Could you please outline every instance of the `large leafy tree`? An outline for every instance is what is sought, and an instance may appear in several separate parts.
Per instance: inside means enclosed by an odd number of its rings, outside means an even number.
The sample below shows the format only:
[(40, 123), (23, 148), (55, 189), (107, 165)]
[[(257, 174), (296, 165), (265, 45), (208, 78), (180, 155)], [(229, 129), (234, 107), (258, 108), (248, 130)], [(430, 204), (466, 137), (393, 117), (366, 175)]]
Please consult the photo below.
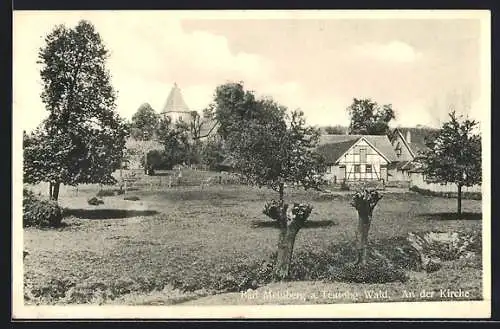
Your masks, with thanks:
[(56, 26), (45, 39), (45, 44), (38, 53), (43, 91), (41, 97), (46, 109), (49, 113), (48, 117), (33, 133), (24, 136), (24, 182), (29, 183), (49, 182), (49, 196), (57, 201), (60, 184), (75, 185), (81, 183), (99, 183), (108, 184), (116, 181), (111, 175), (121, 164), (127, 131), (124, 121), (115, 112), (115, 93), (111, 85), (109, 73), (105, 66), (108, 52), (93, 25), (87, 21), (80, 21), (76, 27), (68, 28), (63, 25)]
[(159, 122), (159, 114), (157, 114), (150, 104), (144, 103), (139, 107), (137, 111), (133, 116), (131, 122), (131, 135), (134, 139), (139, 140), (149, 140), (153, 139)]
[(385, 135), (389, 133), (389, 122), (395, 118), (395, 114), (390, 104), (383, 105), (382, 107), (374, 101), (368, 98), (366, 99), (360, 99), (354, 98), (352, 104), (347, 108), (350, 118), (349, 134), (372, 135)]
[(242, 84), (228, 84), (217, 87), (215, 102), (215, 111), (221, 127), (225, 145), (229, 154), (234, 160), (235, 169), (246, 177), (248, 181), (260, 187), (267, 187), (277, 192), (278, 200), (272, 200), (265, 205), (264, 214), (277, 221), (280, 230), (277, 259), (275, 274), (280, 279), (285, 279), (289, 276), (289, 272), (296, 235), (303, 226), (310, 214), (312, 209), (311, 205), (297, 203), (289, 204), (285, 202), (285, 187), (292, 185), (300, 186), (306, 189), (316, 188), (323, 183), (322, 174), (325, 165), (320, 155), (313, 151), (319, 140), (319, 131), (306, 125), (303, 113), (298, 111), (288, 113), (286, 108), (269, 99), (256, 100), (252, 93), (244, 91)]
[(328, 126), (324, 128), (325, 133), (329, 135), (344, 135), (346, 132), (346, 128), (339, 125), (335, 125), (337, 126)]
[(169, 116), (160, 119), (157, 131), (157, 136), (158, 140), (164, 147), (163, 163), (162, 166), (169, 169), (178, 164), (186, 163), (190, 163), (192, 155), (192, 149), (190, 131), (190, 125), (183, 121), (172, 122)]
[(473, 120), (465, 119), (458, 117), (454, 111), (449, 114), (450, 120), (442, 125), (441, 129), (433, 133), (426, 141), (427, 151), (423, 153), (422, 161), (424, 173), (427, 177), (441, 183), (452, 183), (457, 185), (457, 211), (459, 217), (461, 214), (462, 187), (466, 186), (472, 186), (476, 184), (481, 184), (482, 179), (481, 154), (481, 136), (475, 132), (477, 127), (477, 122)]

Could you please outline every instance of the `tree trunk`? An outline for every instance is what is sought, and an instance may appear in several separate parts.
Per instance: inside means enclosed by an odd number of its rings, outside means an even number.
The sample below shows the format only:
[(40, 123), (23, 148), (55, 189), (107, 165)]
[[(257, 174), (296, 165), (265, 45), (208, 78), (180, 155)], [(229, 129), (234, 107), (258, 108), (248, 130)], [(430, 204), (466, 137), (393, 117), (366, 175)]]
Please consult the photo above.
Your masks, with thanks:
[(297, 234), (299, 230), (295, 225), (288, 225), (284, 228), (281, 228), (278, 246), (277, 261), (275, 272), (278, 279), (282, 280), (286, 280), (289, 276), (290, 267), (292, 259), (294, 245)]
[(57, 182), (55, 183), (54, 184), (53, 193), (52, 198), (53, 200), (58, 201), (59, 192), (60, 184), (61, 183)]
[(53, 183), (51, 182), (49, 182), (49, 199), (52, 200), (53, 200)]
[(462, 186), (463, 185), (459, 184), (456, 186), (458, 187), (457, 194), (457, 214), (459, 218), (457, 219), (460, 219), (462, 213), (461, 209), (462, 197)]
[(366, 265), (367, 261), (368, 241), (368, 237), (371, 221), (370, 215), (363, 215), (359, 214), (358, 223), (358, 230), (357, 234), (358, 236), (358, 257), (357, 264), (361, 263), (362, 265)]

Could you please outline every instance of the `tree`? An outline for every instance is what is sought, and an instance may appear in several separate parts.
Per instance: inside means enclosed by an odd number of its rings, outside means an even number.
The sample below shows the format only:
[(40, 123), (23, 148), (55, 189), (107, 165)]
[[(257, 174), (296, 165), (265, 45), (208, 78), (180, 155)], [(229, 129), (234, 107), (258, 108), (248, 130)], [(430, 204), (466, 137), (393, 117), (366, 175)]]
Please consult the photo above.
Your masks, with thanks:
[(375, 102), (368, 98), (366, 99), (360, 99), (354, 98), (352, 104), (347, 108), (350, 118), (349, 134), (372, 135), (384, 135), (388, 134), (390, 130), (388, 125), (391, 120), (396, 118), (391, 104), (382, 105), (382, 108)]
[(372, 220), (373, 210), (382, 197), (376, 190), (362, 190), (364, 191), (359, 191), (354, 194), (351, 201), (351, 205), (358, 211), (358, 229), (356, 234), (358, 241), (358, 262), (362, 265), (366, 265), (367, 259), (368, 236)]
[(481, 136), (474, 133), (477, 126), (477, 122), (469, 119), (464, 120), (456, 115), (454, 111), (449, 114), (450, 120), (444, 123), (441, 128), (426, 140), (427, 151), (423, 153), (422, 159), (423, 171), (427, 177), (441, 183), (453, 183), (457, 185), (457, 215), (461, 216), (462, 187), (467, 186), (469, 187), (477, 184), (481, 184), (482, 179), (481, 158)]
[(190, 163), (192, 155), (192, 151), (190, 135), (190, 125), (182, 121), (176, 121), (174, 124), (168, 116), (164, 118), (160, 119), (157, 131), (157, 137), (159, 142), (163, 144), (164, 147), (163, 166), (170, 169), (175, 165), (185, 163)]
[(324, 128), (326, 134), (331, 135), (344, 135), (346, 132), (346, 128), (339, 125), (335, 125), (337, 126), (328, 126)]
[(201, 163), (207, 166), (211, 170), (217, 169), (219, 164), (225, 160), (226, 156), (226, 152), (223, 145), (223, 141), (220, 138), (210, 137), (202, 144), (201, 151)]
[(95, 183), (110, 184), (116, 181), (111, 175), (121, 164), (127, 131), (125, 123), (115, 112), (115, 93), (110, 83), (110, 76), (105, 66), (108, 52), (92, 24), (81, 20), (75, 28), (68, 28), (63, 25), (56, 26), (45, 39), (45, 46), (41, 48), (38, 54), (43, 91), (41, 97), (49, 116), (34, 132), (24, 137), (24, 182), (31, 183), (49, 182), (49, 194), (51, 199), (58, 200), (59, 184), (74, 185), (81, 183)]
[(189, 123), (190, 131), (193, 140), (196, 140), (200, 138), (201, 130), (203, 127), (205, 123), (200, 115), (197, 111), (191, 111), (190, 114), (191, 115), (191, 119)]
[(132, 118), (131, 127), (131, 136), (137, 140), (150, 140), (154, 138), (155, 132), (157, 128), (160, 116), (154, 110), (148, 103), (143, 103), (139, 108)]
[[(305, 189), (315, 188), (324, 183), (321, 174), (325, 168), (323, 158), (313, 151), (319, 140), (319, 130), (306, 126), (303, 112), (295, 111), (288, 115), (286, 109), (270, 99), (256, 100), (250, 92), (242, 92), (242, 85), (228, 84), (217, 88), (224, 93), (216, 93), (216, 104), (215, 110), (223, 131), (224, 141), (229, 154), (234, 160), (235, 169), (246, 177), (248, 181), (260, 187), (267, 187), (277, 192), (279, 199), (270, 201), (266, 204), (263, 213), (277, 222), (280, 230), (277, 259), (275, 271), (277, 278), (284, 279), (288, 278), (295, 239), (298, 232), (304, 225), (312, 210), (311, 206), (307, 204), (295, 203), (291, 205), (285, 202), (285, 187), (291, 185), (299, 185)], [(242, 99), (234, 99), (235, 94)], [(238, 92), (226, 92), (232, 89)]]

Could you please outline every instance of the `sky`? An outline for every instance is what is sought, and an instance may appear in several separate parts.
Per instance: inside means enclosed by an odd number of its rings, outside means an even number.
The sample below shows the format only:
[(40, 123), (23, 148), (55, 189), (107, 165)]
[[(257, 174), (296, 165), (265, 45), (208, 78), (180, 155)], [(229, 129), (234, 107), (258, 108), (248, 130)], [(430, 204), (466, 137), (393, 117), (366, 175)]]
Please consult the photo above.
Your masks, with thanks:
[(484, 71), (489, 57), (485, 57), (483, 38), (485, 34), (479, 15), (463, 14), (426, 16), (404, 13), (383, 16), (379, 13), (333, 13), (328, 11), (298, 12), (214, 12), (116, 11), (28, 12), (14, 12), (13, 29), (13, 103), (14, 117), (28, 131), (36, 127), (48, 113), (40, 99), (41, 87), (37, 57), (38, 51), (44, 44), (44, 37), (59, 23), (73, 28), (79, 20), (86, 19), (93, 23), (110, 52), (107, 66), (111, 74), (113, 86), (118, 93), (117, 110), (124, 118), (130, 119), (140, 105), (147, 102), (157, 111), (161, 110), (174, 83), (178, 83), (189, 109), (201, 111), (212, 101), (215, 87), (226, 82), (243, 80), (245, 88), (255, 91), (257, 96), (269, 96), (292, 110), (297, 109), (304, 111), (308, 123), (314, 125), (346, 125), (350, 122), (346, 109), (354, 98), (371, 98), (380, 104), (392, 104), (397, 119), (392, 125), (413, 126), (418, 124), (437, 127), (445, 119), (451, 107), (473, 119), (482, 120), (489, 98), (486, 88), (489, 84)]

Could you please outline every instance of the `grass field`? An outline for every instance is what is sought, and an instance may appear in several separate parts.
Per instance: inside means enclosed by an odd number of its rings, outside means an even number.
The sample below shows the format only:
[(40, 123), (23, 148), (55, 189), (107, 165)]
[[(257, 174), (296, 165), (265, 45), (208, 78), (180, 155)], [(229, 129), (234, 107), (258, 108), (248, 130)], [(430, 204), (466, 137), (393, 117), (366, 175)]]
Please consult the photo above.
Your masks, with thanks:
[[(96, 187), (80, 188), (77, 196), (71, 189), (63, 189), (59, 204), (65, 208), (65, 226), (57, 229), (40, 229), (28, 228), (24, 230), (25, 249), (30, 253), (24, 260), (25, 302), (29, 304), (86, 303), (165, 304), (192, 303), (206, 304), (271, 303), (321, 303), (412, 300), (403, 295), (403, 290), (420, 292), (421, 290), (460, 289), (469, 291), (468, 297), (459, 299), (481, 299), (481, 263), (479, 258), (473, 262), (461, 260), (445, 262), (443, 267), (436, 273), (409, 272), (410, 279), (406, 283), (362, 284), (338, 282), (307, 281), (279, 283), (261, 286), (245, 294), (227, 288), (224, 283), (238, 280), (245, 267), (266, 260), (276, 249), (278, 234), (277, 228), (262, 212), (264, 202), (275, 196), (272, 191), (242, 186), (227, 186), (215, 185), (202, 189), (198, 186), (180, 186), (153, 190), (143, 189), (126, 193), (139, 197), (139, 201), (125, 201), (123, 195), (104, 197), (104, 205), (90, 206), (85, 200), (96, 193)], [(410, 192), (406, 193), (386, 193), (374, 212), (374, 220), (370, 235), (372, 243), (405, 236), (408, 232), (433, 231), (447, 231), (460, 232), (481, 230), (481, 201), (463, 200), (465, 219), (456, 220), (452, 214), (455, 210), (457, 200), (424, 196)], [(356, 227), (356, 212), (348, 205), (349, 193), (343, 193), (327, 198), (315, 192), (293, 190), (286, 196), (288, 200), (306, 201), (315, 206), (308, 225), (298, 233), (294, 254), (324, 252), (336, 246), (353, 240)], [(389, 297), (375, 300), (365, 294), (373, 289), (387, 291)], [(331, 292), (350, 291), (354, 294), (339, 297)], [(428, 299), (450, 300), (436, 294)], [(292, 298), (283, 292), (309, 297)]]

